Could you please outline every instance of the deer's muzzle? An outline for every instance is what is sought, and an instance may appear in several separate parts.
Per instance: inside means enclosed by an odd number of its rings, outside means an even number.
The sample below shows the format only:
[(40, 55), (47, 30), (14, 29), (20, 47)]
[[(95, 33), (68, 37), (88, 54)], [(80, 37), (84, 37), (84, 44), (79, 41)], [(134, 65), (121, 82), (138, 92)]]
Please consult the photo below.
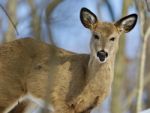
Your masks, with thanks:
[(108, 53), (103, 50), (97, 52), (97, 56), (101, 62), (104, 62), (108, 56)]

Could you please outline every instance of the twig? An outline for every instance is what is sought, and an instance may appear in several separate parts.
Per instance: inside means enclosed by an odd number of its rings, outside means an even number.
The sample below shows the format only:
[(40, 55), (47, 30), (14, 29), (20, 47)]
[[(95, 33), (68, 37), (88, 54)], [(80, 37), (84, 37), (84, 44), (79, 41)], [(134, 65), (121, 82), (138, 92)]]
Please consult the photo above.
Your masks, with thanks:
[(139, 13), (140, 21), (140, 29), (141, 27), (140, 33), (142, 40), (141, 52), (140, 61), (140, 65), (139, 70), (140, 68), (139, 73), (138, 80), (137, 85), (138, 83), (137, 88), (137, 102), (136, 109), (136, 113), (140, 113), (140, 112), (142, 108), (142, 98), (143, 94), (144, 80), (144, 73), (145, 63), (146, 55), (147, 37), (146, 35), (149, 30), (148, 29), (145, 35), (144, 32), (144, 28), (145, 18), (142, 1), (139, 2), (138, 0), (135, 0), (136, 7)]
[(55, 44), (54, 43), (52, 36), (51, 30), (50, 26), (52, 21), (50, 20), (49, 19), (50, 15), (51, 17), (52, 12), (57, 5), (61, 2), (63, 1), (61, 0), (53, 0), (48, 6), (46, 9), (46, 23), (48, 26), (48, 32), (49, 38), (51, 42), (51, 44)]
[(147, 41), (150, 34), (150, 27), (149, 27), (144, 36), (142, 42), (141, 56), (140, 65), (140, 70), (138, 84), (137, 100), (137, 102), (136, 113), (140, 113), (140, 112), (142, 108), (142, 100), (143, 90), (144, 84), (143, 86), (144, 82), (144, 73), (145, 65), (146, 53)]
[(115, 17), (112, 6), (111, 5), (108, 0), (105, 0), (105, 2), (109, 11), (110, 15), (111, 15), (111, 19), (114, 21), (115, 21)]
[(148, 1), (149, 0), (145, 0), (148, 12), (149, 11), (150, 13), (150, 7)]
[(12, 25), (15, 30), (16, 34), (19, 35), (19, 33), (16, 26), (9, 15), (4, 7), (0, 4), (1, 9), (2, 9), (8, 18)]
[[(135, 90), (134, 88), (130, 94), (129, 92), (129, 96), (128, 94), (124, 107), (125, 106), (123, 111), (125, 112), (130, 106), (132, 104), (132, 100), (133, 100), (137, 92), (137, 91), (136, 87)], [(150, 72), (149, 75), (148, 73), (146, 77), (144, 77), (144, 86), (142, 87), (145, 87), (150, 81)]]

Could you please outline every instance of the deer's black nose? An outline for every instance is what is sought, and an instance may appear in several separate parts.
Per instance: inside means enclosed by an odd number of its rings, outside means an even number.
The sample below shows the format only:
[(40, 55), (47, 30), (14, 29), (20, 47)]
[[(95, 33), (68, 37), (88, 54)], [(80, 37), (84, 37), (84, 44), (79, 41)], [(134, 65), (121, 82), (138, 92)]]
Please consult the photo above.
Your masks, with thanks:
[(102, 62), (106, 60), (104, 59), (108, 57), (108, 53), (103, 50), (97, 52), (97, 58), (98, 56), (101, 62), (102, 60)]

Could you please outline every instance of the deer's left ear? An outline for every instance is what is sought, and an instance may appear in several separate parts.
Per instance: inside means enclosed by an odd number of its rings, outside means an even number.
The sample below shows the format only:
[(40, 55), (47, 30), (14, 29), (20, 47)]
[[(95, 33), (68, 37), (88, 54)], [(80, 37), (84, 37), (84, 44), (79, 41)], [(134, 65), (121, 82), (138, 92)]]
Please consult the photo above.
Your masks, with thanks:
[(136, 15), (138, 14), (133, 14), (129, 15), (120, 19), (120, 20), (115, 23), (115, 25), (118, 29), (119, 27), (119, 30), (127, 33), (128, 32), (132, 30), (136, 24), (138, 16)]
[(87, 28), (92, 29), (95, 24), (96, 24), (98, 20), (95, 14), (88, 9), (86, 8), (82, 8), (80, 12), (80, 19), (83, 25)]

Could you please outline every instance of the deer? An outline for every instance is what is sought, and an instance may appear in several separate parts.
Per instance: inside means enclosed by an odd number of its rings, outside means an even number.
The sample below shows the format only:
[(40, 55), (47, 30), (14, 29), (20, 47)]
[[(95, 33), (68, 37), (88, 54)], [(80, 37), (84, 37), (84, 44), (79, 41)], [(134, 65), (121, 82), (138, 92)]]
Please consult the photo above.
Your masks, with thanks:
[[(132, 30), (136, 24), (138, 18), (137, 14), (131, 14), (122, 18), (115, 22), (105, 22), (98, 20), (97, 16), (91, 11), (83, 6), (80, 11), (80, 19), (83, 26), (91, 31), (92, 35), (90, 45), (90, 54), (79, 54), (65, 50), (61, 48), (33, 39), (29, 37), (15, 40), (11, 42), (3, 43), (5, 44), (0, 45), (0, 113), (7, 113), (14, 109), (18, 104), (28, 100), (33, 102), (42, 108), (44, 108), (46, 104), (46, 109), (51, 113), (90, 113), (92, 109), (101, 104), (110, 93), (114, 75), (114, 68), (117, 51), (119, 47), (119, 39), (122, 33), (126, 33)], [(52, 69), (56, 69), (55, 73), (51, 74), (50, 71)], [(27, 105), (25, 109), (28, 107)]]

